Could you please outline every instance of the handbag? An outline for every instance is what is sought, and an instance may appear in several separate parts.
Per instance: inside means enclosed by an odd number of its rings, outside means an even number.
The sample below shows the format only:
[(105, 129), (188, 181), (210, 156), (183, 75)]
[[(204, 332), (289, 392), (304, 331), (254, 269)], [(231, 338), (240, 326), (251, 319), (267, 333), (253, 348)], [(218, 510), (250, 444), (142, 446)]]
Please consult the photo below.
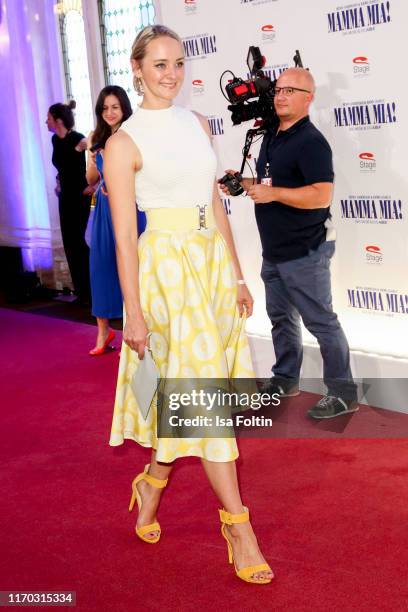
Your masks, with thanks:
[(131, 380), (130, 385), (137, 402), (139, 409), (144, 420), (146, 421), (155, 395), (157, 390), (160, 379), (160, 373), (158, 368), (154, 361), (151, 350), (148, 346), (146, 346), (144, 356), (140, 362)]

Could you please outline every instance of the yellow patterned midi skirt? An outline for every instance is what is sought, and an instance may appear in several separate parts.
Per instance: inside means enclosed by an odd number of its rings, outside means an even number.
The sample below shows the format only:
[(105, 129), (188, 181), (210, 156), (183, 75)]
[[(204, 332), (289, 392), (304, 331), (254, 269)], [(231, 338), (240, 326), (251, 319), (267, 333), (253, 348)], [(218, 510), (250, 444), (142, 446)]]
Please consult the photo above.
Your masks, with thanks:
[[(239, 316), (237, 305), (237, 287), (230, 254), (222, 236), (216, 228), (182, 231), (146, 230), (139, 240), (139, 276), (141, 306), (150, 335), (150, 347), (162, 378), (250, 378), (254, 376), (248, 342), (245, 332), (245, 318)], [(122, 343), (110, 444), (117, 447), (127, 439), (134, 440), (142, 446), (156, 448), (158, 461), (167, 463), (184, 456), (197, 456), (212, 461), (232, 461), (239, 455), (235, 438), (158, 438), (156, 430), (157, 422), (157, 407), (152, 407), (146, 421), (141, 415), (129, 383), (139, 363), (137, 353)]]

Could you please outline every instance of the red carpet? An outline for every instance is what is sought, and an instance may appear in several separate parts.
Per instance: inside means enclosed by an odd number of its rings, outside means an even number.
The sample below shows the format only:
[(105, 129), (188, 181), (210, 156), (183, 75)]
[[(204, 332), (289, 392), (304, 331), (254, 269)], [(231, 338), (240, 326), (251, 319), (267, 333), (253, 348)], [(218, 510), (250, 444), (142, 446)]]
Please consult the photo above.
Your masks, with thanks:
[(209, 610), (318, 612), (353, 611), (407, 611), (408, 604), (407, 564), (408, 524), (408, 457), (406, 440), (321, 439), (317, 440), (241, 439), (240, 477), (245, 501), (250, 507), (259, 541), (277, 576), (270, 586), (243, 584), (233, 575), (219, 530), (216, 500), (208, 487), (197, 459), (180, 460), (172, 475), (171, 485), (164, 493), (160, 516), (164, 536), (157, 546), (143, 545), (132, 532), (136, 516), (127, 512), (131, 479), (148, 460), (148, 452), (131, 442), (113, 450), (108, 444), (117, 361), (117, 353), (93, 359), (86, 355), (94, 340), (95, 327), (0, 309), (0, 321), (3, 352), (1, 379), (1, 537), (0, 590), (76, 590), (78, 610), (106, 612), (145, 610), (205, 611)]

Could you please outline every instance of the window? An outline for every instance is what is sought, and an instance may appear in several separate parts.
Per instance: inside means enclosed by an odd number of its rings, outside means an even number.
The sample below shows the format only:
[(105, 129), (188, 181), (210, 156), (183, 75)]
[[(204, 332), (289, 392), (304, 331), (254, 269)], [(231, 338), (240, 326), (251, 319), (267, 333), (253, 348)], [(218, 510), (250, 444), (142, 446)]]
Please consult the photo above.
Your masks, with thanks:
[(155, 12), (153, 0), (99, 0), (99, 5), (104, 61), (107, 83), (122, 86), (128, 94), (134, 108), (139, 98), (133, 88), (133, 78), (130, 63), (131, 46), (139, 30), (148, 25), (154, 24)]
[(94, 122), (87, 57), (86, 42), (81, 0), (64, 0), (56, 5), (56, 9), (59, 15), (66, 84), (68, 100), (72, 99), (76, 100), (75, 119), (75, 128), (86, 136), (93, 127)]

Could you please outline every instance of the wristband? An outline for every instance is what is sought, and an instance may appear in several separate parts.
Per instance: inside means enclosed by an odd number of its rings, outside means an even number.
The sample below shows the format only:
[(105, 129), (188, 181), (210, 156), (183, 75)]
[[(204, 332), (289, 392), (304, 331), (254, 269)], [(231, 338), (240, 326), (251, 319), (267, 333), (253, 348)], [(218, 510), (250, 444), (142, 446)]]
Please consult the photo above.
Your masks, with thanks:
[(238, 279), (237, 282), (238, 285), (246, 285), (246, 284), (245, 280), (241, 279)]

